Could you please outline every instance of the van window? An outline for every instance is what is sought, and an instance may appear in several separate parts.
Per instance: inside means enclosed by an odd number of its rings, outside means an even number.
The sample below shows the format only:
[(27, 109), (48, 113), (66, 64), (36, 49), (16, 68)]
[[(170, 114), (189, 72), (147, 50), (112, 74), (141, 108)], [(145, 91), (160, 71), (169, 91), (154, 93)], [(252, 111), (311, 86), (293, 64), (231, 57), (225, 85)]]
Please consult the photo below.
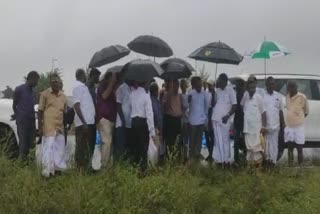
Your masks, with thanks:
[[(302, 94), (306, 95), (307, 99), (313, 100), (311, 99), (313, 99), (312, 95), (311, 88), (310, 80), (303, 80), (299, 79), (301, 80), (296, 80), (298, 87), (299, 92), (304, 93)], [(282, 95), (286, 95), (287, 93), (287, 89), (286, 82), (289, 80), (286, 80), (279, 91), (279, 93), (284, 94)]]
[[(298, 85), (298, 89), (301, 93), (305, 94), (308, 99), (313, 100), (319, 100), (320, 98), (316, 92), (314, 87), (311, 88), (311, 85), (310, 80), (303, 80), (299, 79), (301, 80), (296, 80)], [(277, 91), (283, 95), (286, 95), (287, 93), (287, 86), (286, 86), (289, 79), (277, 79), (275, 80), (276, 84), (276, 91)], [(258, 79), (257, 87), (264, 88), (265, 88), (265, 81), (264, 79), (260, 79), (259, 81)], [(318, 87), (320, 91), (320, 81), (318, 81)]]

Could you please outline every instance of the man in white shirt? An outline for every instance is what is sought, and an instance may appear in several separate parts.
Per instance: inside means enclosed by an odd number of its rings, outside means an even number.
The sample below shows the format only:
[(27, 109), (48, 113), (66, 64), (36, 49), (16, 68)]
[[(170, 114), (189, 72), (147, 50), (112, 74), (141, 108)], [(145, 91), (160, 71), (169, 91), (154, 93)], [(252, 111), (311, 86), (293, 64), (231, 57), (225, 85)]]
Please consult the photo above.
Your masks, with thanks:
[(114, 152), (114, 159), (117, 160), (121, 159), (125, 155), (127, 147), (127, 143), (131, 127), (130, 106), (130, 96), (131, 90), (129, 85), (128, 82), (123, 82), (116, 91), (117, 112), (116, 125), (115, 137)]
[(196, 76), (192, 78), (191, 82), (193, 90), (189, 93), (188, 97), (189, 107), (189, 118), (188, 116), (190, 127), (190, 160), (199, 160), (201, 156), (201, 147), (202, 137), (204, 130), (206, 122), (207, 124), (208, 110), (208, 105), (206, 97), (206, 93), (202, 89), (202, 81), (200, 77)]
[(74, 121), (76, 129), (75, 131), (76, 137), (75, 160), (76, 164), (79, 169), (86, 170), (90, 169), (90, 162), (93, 154), (95, 143), (96, 134), (95, 119), (95, 109), (92, 97), (87, 86), (85, 85), (86, 81), (86, 75), (84, 69), (78, 69), (76, 72), (76, 84), (72, 92), (75, 112), (75, 117)]
[(131, 136), (132, 138), (129, 143), (129, 153), (130, 157), (135, 164), (139, 164), (142, 171), (146, 170), (147, 167), (148, 155), (147, 156), (148, 150), (150, 137), (155, 138), (154, 118), (152, 104), (150, 96), (145, 89), (146, 83), (134, 83), (134, 88), (130, 95), (130, 104), (132, 125), (131, 132), (132, 132)]
[(223, 73), (219, 77), (217, 81), (217, 88), (215, 93), (214, 102), (215, 105), (213, 110), (212, 117), (212, 123), (214, 131), (215, 141), (214, 148), (213, 157), (218, 166), (224, 166), (229, 164), (231, 154), (230, 151), (230, 136), (229, 132), (231, 123), (230, 122), (230, 117), (234, 114), (236, 107), (237, 102), (236, 98), (236, 94), (232, 87), (227, 86), (228, 84), (228, 79), (227, 75)]
[(263, 150), (264, 152), (263, 146), (261, 142), (261, 134), (265, 135), (266, 119), (266, 113), (262, 97), (256, 92), (256, 88), (257, 80), (254, 76), (250, 76), (247, 83), (247, 91), (244, 95), (242, 99), (241, 104), (243, 106), (244, 114), (244, 129), (243, 131), (245, 139), (247, 150), (247, 160), (251, 164), (255, 165), (255, 167), (259, 168), (261, 163), (263, 159)]
[(280, 127), (284, 125), (283, 106), (282, 98), (280, 94), (275, 91), (275, 81), (273, 77), (268, 77), (266, 81), (266, 89), (267, 89), (263, 98), (266, 111), (267, 122), (265, 139), (266, 147), (266, 158), (268, 166), (272, 167), (276, 164), (278, 153), (278, 143), (279, 137)]
[(212, 97), (214, 96), (215, 92), (215, 81), (211, 80), (208, 80), (207, 83), (207, 89), (206, 93), (207, 95), (208, 111), (208, 120), (206, 125), (205, 132), (206, 143), (208, 150), (209, 153), (207, 158), (206, 159), (207, 161), (212, 162), (213, 160), (213, 153), (214, 139), (214, 135), (211, 117), (212, 117), (213, 106), (212, 105)]

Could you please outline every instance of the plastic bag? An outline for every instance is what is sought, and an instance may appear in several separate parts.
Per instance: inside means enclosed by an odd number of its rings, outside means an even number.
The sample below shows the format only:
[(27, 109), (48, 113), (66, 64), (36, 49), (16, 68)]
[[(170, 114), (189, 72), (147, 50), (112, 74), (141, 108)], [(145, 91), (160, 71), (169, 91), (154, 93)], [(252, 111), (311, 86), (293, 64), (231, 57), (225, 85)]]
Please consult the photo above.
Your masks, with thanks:
[(92, 168), (95, 170), (100, 170), (101, 168), (101, 147), (100, 145), (96, 145), (94, 151), (92, 159)]
[(157, 164), (158, 160), (158, 150), (152, 138), (150, 138), (148, 152), (148, 159), (151, 165), (154, 166)]

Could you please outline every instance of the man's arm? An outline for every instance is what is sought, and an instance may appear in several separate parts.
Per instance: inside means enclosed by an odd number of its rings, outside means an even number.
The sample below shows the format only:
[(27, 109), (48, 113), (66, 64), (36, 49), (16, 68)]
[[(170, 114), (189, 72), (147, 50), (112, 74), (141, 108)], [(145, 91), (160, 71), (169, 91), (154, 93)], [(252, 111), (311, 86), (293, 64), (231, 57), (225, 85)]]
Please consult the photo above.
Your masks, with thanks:
[(11, 115), (11, 120), (15, 120), (16, 118), (17, 103), (18, 95), (17, 95), (18, 93), (17, 88), (14, 92), (13, 97), (13, 101), (12, 108), (14, 113), (15, 114)]
[(126, 123), (122, 108), (122, 104), (121, 103), (117, 103), (117, 111), (119, 115), (120, 119), (122, 123), (122, 126), (125, 127), (126, 125)]
[(82, 123), (84, 128), (87, 129), (88, 127), (87, 123), (84, 118), (80, 107), (80, 103), (78, 102), (74, 104), (74, 109), (76, 113), (80, 119)]
[(41, 138), (43, 134), (43, 116), (46, 102), (45, 95), (46, 94), (42, 93), (41, 92), (40, 97), (38, 109), (38, 133)]
[(116, 82), (116, 74), (114, 73), (112, 73), (112, 76), (110, 81), (107, 87), (102, 94), (102, 98), (105, 100), (109, 98), (113, 91), (114, 86)]

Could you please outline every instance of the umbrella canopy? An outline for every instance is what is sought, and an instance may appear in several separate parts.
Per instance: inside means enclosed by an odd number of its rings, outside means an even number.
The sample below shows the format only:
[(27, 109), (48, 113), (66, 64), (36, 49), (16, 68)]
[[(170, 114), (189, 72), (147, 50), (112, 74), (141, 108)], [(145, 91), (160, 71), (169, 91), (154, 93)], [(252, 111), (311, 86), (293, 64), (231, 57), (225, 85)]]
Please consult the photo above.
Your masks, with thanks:
[(161, 63), (161, 66), (164, 71), (164, 72), (161, 76), (161, 78), (168, 80), (173, 80), (183, 78), (189, 78), (195, 70), (189, 63), (184, 60), (177, 58), (170, 58), (172, 59), (168, 59)]
[(242, 61), (243, 57), (232, 48), (227, 45), (226, 44), (219, 41), (220, 42), (215, 42), (211, 43), (199, 48), (190, 54), (189, 57), (190, 58), (197, 60), (215, 63), (218, 64), (232, 64), (237, 65)]
[(267, 59), (283, 56), (286, 56), (290, 54), (285, 48), (276, 42), (272, 41), (266, 41), (266, 40), (259, 44), (259, 45), (257, 49), (246, 52), (244, 55), (246, 58), (259, 59), (264, 59), (264, 67), (265, 79), (267, 76)]
[(115, 46), (110, 46), (103, 49), (95, 53), (92, 58), (89, 64), (90, 69), (91, 68), (96, 67), (100, 67), (107, 64), (114, 62), (126, 56), (130, 53), (130, 50), (120, 45), (113, 45)]
[(122, 70), (124, 73), (124, 78), (127, 80), (131, 80), (145, 82), (151, 81), (154, 77), (158, 77), (164, 72), (159, 64), (150, 60), (145, 60), (137, 59), (139, 60), (134, 60), (128, 63), (124, 66)]
[(265, 41), (261, 43), (260, 43), (257, 49), (249, 51), (250, 52), (245, 53), (245, 57), (248, 57), (253, 59), (257, 59), (259, 58), (264, 59), (268, 59), (281, 56), (287, 56), (289, 53), (286, 48), (285, 48), (276, 42), (272, 41)]
[(158, 57), (169, 57), (173, 55), (173, 52), (170, 46), (163, 40), (157, 37), (148, 35), (143, 35), (145, 36), (140, 36), (136, 38), (128, 44), (128, 46), (132, 51), (149, 56)]

